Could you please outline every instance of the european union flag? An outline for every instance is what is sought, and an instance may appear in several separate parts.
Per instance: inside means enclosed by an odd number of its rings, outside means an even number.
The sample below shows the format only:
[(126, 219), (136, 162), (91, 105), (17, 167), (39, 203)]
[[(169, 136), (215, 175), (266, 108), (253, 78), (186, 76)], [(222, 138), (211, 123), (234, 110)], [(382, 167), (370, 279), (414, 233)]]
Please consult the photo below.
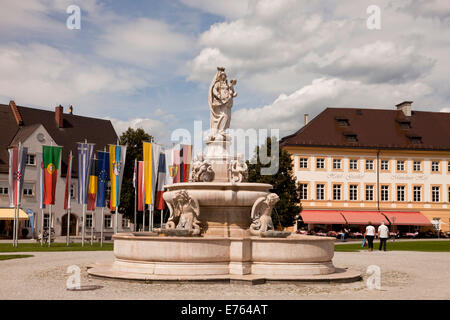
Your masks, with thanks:
[(97, 175), (98, 179), (97, 196), (96, 207), (106, 207), (106, 193), (108, 185), (109, 177), (109, 152), (99, 151), (97, 153)]

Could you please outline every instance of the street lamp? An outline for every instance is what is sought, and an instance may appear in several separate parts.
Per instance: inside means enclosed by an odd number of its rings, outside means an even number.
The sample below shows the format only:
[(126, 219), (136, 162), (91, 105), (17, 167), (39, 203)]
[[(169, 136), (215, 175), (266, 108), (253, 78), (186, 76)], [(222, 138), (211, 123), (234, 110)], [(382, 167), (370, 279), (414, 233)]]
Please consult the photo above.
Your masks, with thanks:
[[(394, 216), (392, 217), (393, 223), (393, 228), (395, 225), (396, 216)], [(396, 235), (394, 235), (393, 241), (395, 242)]]

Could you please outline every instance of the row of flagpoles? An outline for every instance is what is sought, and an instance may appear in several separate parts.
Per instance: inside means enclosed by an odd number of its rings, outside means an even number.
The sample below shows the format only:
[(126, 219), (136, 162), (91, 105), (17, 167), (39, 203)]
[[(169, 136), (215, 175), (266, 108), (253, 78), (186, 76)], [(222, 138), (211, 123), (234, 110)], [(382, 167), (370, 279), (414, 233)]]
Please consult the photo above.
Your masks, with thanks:
[[(104, 210), (106, 203), (106, 193), (109, 181), (111, 182), (110, 201), (110, 210), (115, 213), (114, 233), (118, 233), (118, 211), (127, 147), (119, 145), (109, 145), (109, 150), (97, 151), (97, 157), (94, 156), (94, 148), (95, 144), (86, 142), (77, 144), (78, 168), (78, 203), (82, 205), (82, 247), (85, 242), (86, 210), (94, 212), (96, 207), (102, 208), (101, 235), (101, 246), (103, 242)], [(134, 224), (136, 232), (137, 218), (137, 211), (143, 211), (143, 231), (145, 231), (145, 204), (150, 209), (149, 222), (149, 230), (153, 229), (153, 216), (154, 208), (161, 211), (161, 228), (163, 223), (163, 212), (165, 205), (163, 198), (164, 185), (180, 182), (188, 182), (192, 150), (192, 145), (178, 145), (164, 151), (160, 145), (153, 143), (143, 142), (143, 161), (135, 160), (133, 176), (133, 185), (135, 189), (135, 201)], [(37, 179), (40, 192), (39, 206), (42, 214), (41, 225), (42, 225), (41, 244), (43, 246), (44, 216), (43, 209), (48, 205), (49, 212), (48, 233), (48, 244), (51, 244), (52, 207), (55, 203), (55, 196), (58, 172), (60, 166), (62, 146), (42, 146), (42, 155), (38, 155), (38, 162), (40, 166)], [(11, 192), (9, 192), (10, 206), (15, 208), (13, 240), (13, 245), (17, 247), (18, 239), (19, 210), (23, 188), (23, 179), (25, 172), (27, 153), (27, 148), (20, 146), (9, 148), (10, 158), (9, 183)], [(69, 155), (64, 198), (64, 208), (67, 212), (67, 234), (66, 238), (67, 246), (70, 242), (71, 186), (73, 156), (71, 151)], [(93, 240), (93, 222), (91, 228), (91, 245)], [(152, 198), (156, 192), (156, 199)]]

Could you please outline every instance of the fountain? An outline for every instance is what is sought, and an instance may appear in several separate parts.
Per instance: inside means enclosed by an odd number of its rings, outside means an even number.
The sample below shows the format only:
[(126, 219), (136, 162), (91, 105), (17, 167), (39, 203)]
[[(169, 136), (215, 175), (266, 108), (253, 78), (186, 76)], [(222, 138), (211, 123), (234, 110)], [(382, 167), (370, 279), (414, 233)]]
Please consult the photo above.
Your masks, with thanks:
[(149, 233), (122, 233), (113, 235), (115, 261), (110, 264), (95, 264), (88, 269), (90, 275), (113, 278), (141, 280), (231, 280), (251, 281), (260, 280), (354, 281), (360, 279), (360, 274), (350, 270), (338, 269), (333, 266), (332, 260), (334, 253), (334, 238), (301, 235), (275, 230), (271, 219), (272, 209), (279, 200), (278, 196), (270, 191), (272, 186), (268, 184), (247, 182), (247, 166), (241, 156), (231, 156), (229, 152), (230, 138), (227, 133), (230, 124), (233, 99), (236, 95), (234, 88), (237, 80), (228, 81), (224, 68), (218, 68), (209, 90), (210, 122), (211, 133), (206, 142), (206, 153), (194, 156), (189, 182), (167, 185), (163, 196), (170, 210), (170, 215), (164, 231)]

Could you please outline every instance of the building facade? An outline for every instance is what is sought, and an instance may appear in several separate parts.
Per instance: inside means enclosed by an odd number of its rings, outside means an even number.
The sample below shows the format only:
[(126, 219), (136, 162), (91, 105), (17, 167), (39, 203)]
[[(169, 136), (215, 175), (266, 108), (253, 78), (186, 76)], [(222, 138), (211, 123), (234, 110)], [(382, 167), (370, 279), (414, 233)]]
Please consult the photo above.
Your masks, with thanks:
[(363, 225), (370, 221), (378, 225), (382, 220), (405, 231), (410, 229), (423, 231), (438, 224), (443, 232), (449, 231), (450, 221), (450, 113), (411, 111), (411, 101), (397, 105), (397, 110), (334, 108), (328, 108), (294, 134), (282, 139), (281, 144), (293, 157), (295, 175), (300, 186), (303, 210), (302, 217), (305, 223), (313, 224), (336, 224), (345, 223)]
[[(13, 100), (9, 105), (0, 105), (0, 208), (9, 207), (8, 187), (8, 171), (9, 165), (8, 148), (22, 143), (28, 150), (24, 181), (24, 187), (21, 208), (29, 214), (34, 213), (34, 219), (20, 221), (20, 230), (27, 229), (29, 234), (25, 237), (36, 237), (41, 230), (42, 218), (44, 216), (44, 228), (49, 226), (49, 210), (48, 206), (44, 209), (39, 209), (39, 186), (37, 185), (39, 170), (38, 160), (42, 153), (42, 145), (49, 145), (62, 146), (62, 156), (60, 168), (58, 174), (55, 205), (52, 206), (52, 219), (51, 224), (55, 231), (55, 236), (65, 236), (67, 232), (67, 213), (64, 209), (64, 196), (69, 154), (72, 150), (73, 158), (71, 192), (72, 206), (70, 218), (70, 235), (75, 236), (81, 236), (82, 222), (82, 205), (77, 203), (78, 172), (77, 149), (77, 142), (82, 142), (86, 140), (90, 143), (95, 143), (95, 150), (103, 150), (109, 144), (115, 144), (118, 138), (110, 121), (74, 115), (71, 107), (69, 113), (64, 113), (61, 106), (56, 107), (54, 112), (45, 110), (17, 106)], [(86, 232), (89, 237), (92, 225), (97, 237), (101, 229), (101, 208), (97, 208), (94, 212), (87, 211), (86, 220)], [(109, 208), (105, 208), (104, 230), (106, 238), (113, 234), (114, 222), (114, 215), (110, 212)], [(0, 218), (0, 238), (12, 238), (12, 221)], [(121, 218), (123, 214), (119, 214), (119, 230), (130, 231), (129, 221)], [(30, 224), (33, 220), (33, 229)]]

